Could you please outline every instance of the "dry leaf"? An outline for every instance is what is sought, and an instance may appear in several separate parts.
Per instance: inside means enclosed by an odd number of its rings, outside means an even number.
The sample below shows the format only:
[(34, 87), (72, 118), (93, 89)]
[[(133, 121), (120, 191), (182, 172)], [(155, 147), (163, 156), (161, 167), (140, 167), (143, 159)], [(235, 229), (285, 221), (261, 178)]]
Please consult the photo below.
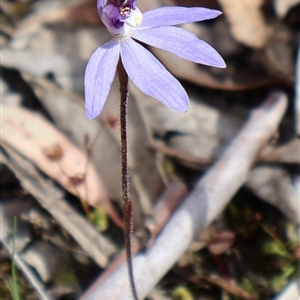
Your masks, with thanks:
[(231, 30), (234, 37), (240, 42), (250, 47), (257, 48), (262, 48), (266, 45), (269, 38), (271, 34), (271, 29), (267, 26), (262, 13), (261, 8), (265, 0), (219, 0), (222, 10), (225, 14), (231, 26)]
[(274, 4), (277, 15), (282, 18), (288, 13), (291, 8), (299, 4), (300, 4), (300, 0), (275, 0), (275, 2)]
[(81, 247), (100, 267), (104, 268), (109, 263), (109, 257), (116, 252), (115, 246), (105, 237), (94, 229), (90, 223), (82, 215), (75, 211), (72, 207), (64, 198), (63, 191), (50, 180), (41, 174), (36, 168), (33, 163), (26, 159), (9, 146), (3, 143), (0, 152), (3, 162), (14, 174), (24, 189), (29, 192), (48, 213), (53, 216), (57, 223), (68, 232)]
[(88, 162), (87, 157), (50, 123), (38, 113), (34, 113), (26, 109), (11, 105), (4, 105), (2, 108), (2, 135), (3, 141), (13, 147), (20, 153), (35, 164), (45, 173), (59, 183), (70, 192), (77, 196), (83, 201), (87, 201), (90, 205), (95, 206), (103, 205), (110, 216), (121, 225), (122, 223), (113, 209), (102, 181), (94, 167)]

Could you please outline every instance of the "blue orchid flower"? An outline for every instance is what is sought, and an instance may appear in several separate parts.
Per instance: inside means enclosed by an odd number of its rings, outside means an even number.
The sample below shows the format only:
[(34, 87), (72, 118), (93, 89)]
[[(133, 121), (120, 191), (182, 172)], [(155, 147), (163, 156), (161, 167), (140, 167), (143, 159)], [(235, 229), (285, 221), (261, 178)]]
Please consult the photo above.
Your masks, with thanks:
[(107, 98), (115, 75), (117, 65), (120, 58), (129, 77), (136, 86), (143, 92), (161, 102), (168, 107), (179, 112), (185, 112), (188, 108), (188, 95), (177, 79), (146, 49), (140, 45), (137, 41), (168, 51), (180, 57), (193, 62), (220, 68), (226, 67), (224, 60), (214, 48), (191, 33), (181, 28), (172, 26), (193, 22), (206, 20), (215, 18), (222, 13), (218, 10), (196, 7), (189, 8), (174, 6), (159, 8), (142, 13), (136, 5), (136, 0), (97, 0), (97, 7), (101, 20), (113, 37), (110, 41), (96, 49), (89, 61), (86, 68), (84, 81), (86, 114), (90, 120), (100, 114)]

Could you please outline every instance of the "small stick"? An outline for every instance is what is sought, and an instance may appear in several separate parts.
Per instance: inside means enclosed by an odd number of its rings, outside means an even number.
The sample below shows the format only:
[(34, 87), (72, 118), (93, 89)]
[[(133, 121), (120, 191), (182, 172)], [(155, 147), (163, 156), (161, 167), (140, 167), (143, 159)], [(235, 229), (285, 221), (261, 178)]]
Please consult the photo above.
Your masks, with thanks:
[(132, 245), (131, 237), (133, 229), (132, 220), (132, 204), (130, 200), (129, 189), (128, 157), (127, 142), (127, 114), (128, 88), (128, 76), (122, 64), (121, 60), (119, 60), (117, 70), (120, 86), (119, 90), (120, 92), (120, 126), (121, 148), (121, 164), (122, 188), (123, 208), (124, 228), (125, 246), (127, 262), (130, 284), (134, 300), (138, 300), (134, 279), (133, 273), (132, 258)]

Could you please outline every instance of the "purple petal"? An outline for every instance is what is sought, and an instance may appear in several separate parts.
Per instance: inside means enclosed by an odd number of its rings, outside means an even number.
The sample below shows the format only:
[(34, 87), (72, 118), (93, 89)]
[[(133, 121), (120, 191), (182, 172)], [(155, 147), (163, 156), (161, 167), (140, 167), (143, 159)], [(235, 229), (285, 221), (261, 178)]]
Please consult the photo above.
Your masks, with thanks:
[(98, 11), (101, 11), (103, 8), (106, 2), (106, 0), (97, 0), (97, 7)]
[(140, 41), (155, 47), (168, 51), (177, 55), (178, 56), (188, 60), (206, 65), (211, 66), (222, 68), (227, 67), (222, 57), (218, 53), (215, 49), (205, 42), (199, 39), (191, 33), (181, 28), (169, 26), (165, 26), (163, 27), (154, 28), (142, 30), (132, 31), (132, 37)]
[(144, 93), (160, 101), (168, 107), (180, 112), (184, 112), (187, 111), (188, 105), (188, 97), (185, 91), (177, 79), (170, 74), (165, 68), (150, 52), (130, 38), (122, 40), (121, 47), (121, 56), (124, 67), (133, 83)]
[(217, 10), (216, 10), (199, 7), (194, 7), (186, 8), (188, 7), (171, 6), (167, 6), (148, 11), (143, 14), (143, 20), (141, 24), (138, 28), (142, 29), (147, 28), (151, 28), (163, 26), (177, 25), (182, 24), (201, 21), (215, 18), (223, 13)]
[(87, 65), (85, 72), (84, 82), (85, 94), (85, 105), (86, 113), (89, 119), (92, 119), (99, 115), (103, 108), (105, 102), (107, 98), (116, 71), (116, 67), (118, 62), (120, 50), (120, 43), (116, 40), (113, 39), (108, 42), (95, 50), (90, 59)]

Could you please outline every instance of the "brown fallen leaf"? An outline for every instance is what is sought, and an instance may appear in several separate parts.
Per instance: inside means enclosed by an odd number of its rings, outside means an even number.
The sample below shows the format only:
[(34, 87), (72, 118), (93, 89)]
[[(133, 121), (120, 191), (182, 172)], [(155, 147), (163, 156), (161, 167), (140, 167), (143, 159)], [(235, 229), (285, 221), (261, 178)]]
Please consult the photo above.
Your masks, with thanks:
[[(50, 123), (38, 113), (34, 113), (24, 108), (11, 105), (3, 105), (2, 110), (2, 136), (3, 140), (36, 165), (45, 173), (63, 186), (67, 190), (92, 206), (103, 206), (115, 223), (122, 227), (122, 221), (111, 205), (106, 189), (95, 168), (88, 161), (87, 157)], [(81, 178), (81, 180), (75, 180), (75, 178)]]
[(231, 31), (233, 36), (240, 42), (250, 47), (257, 48), (263, 48), (267, 43), (270, 37), (271, 33), (271, 28), (267, 26), (262, 13), (261, 8), (265, 0), (246, 0), (242, 1), (238, 0), (219, 0), (222, 10), (225, 14), (231, 27)]
[(12, 148), (4, 143), (0, 149), (0, 154), (2, 159), (2, 163), (8, 167), (14, 174), (19, 181), (24, 190), (30, 193), (38, 202), (55, 220), (65, 231), (69, 233), (82, 249), (94, 260), (96, 264), (103, 268), (107, 266), (109, 262), (109, 258), (116, 253), (116, 248), (107, 238), (100, 233), (96, 231), (94, 227), (87, 221), (85, 217), (78, 213), (64, 198), (63, 192), (50, 180), (44, 177), (31, 162), (18, 153)]
[(284, 18), (291, 8), (299, 4), (300, 4), (300, 0), (275, 0), (274, 2), (274, 6), (277, 14), (280, 18)]

